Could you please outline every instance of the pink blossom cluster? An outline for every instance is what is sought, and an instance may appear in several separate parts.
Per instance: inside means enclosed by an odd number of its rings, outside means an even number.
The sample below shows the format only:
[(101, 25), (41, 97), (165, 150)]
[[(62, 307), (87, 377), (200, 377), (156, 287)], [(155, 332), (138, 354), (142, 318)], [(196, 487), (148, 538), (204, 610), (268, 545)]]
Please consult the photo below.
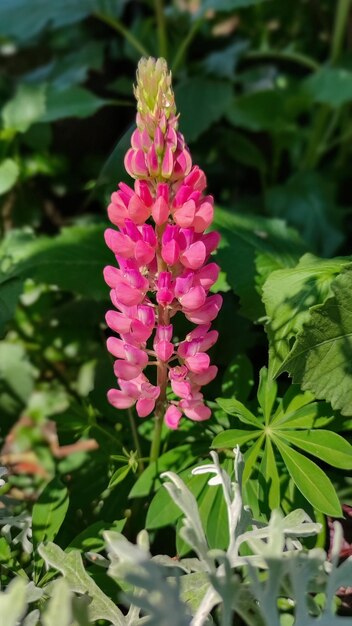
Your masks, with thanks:
[[(136, 93), (138, 110), (137, 123), (125, 161), (126, 170), (135, 180), (133, 188), (122, 182), (112, 196), (108, 211), (109, 219), (116, 228), (107, 228), (105, 235), (106, 243), (115, 255), (119, 267), (107, 266), (104, 272), (105, 281), (111, 289), (110, 295), (114, 309), (107, 312), (106, 321), (110, 329), (119, 335), (107, 338), (108, 351), (115, 357), (114, 370), (119, 387), (108, 391), (108, 401), (117, 408), (124, 409), (135, 405), (138, 415), (143, 418), (154, 411), (158, 416), (163, 415), (168, 428), (176, 429), (183, 415), (196, 422), (210, 418), (210, 409), (205, 405), (201, 388), (215, 378), (218, 368), (211, 364), (207, 352), (217, 340), (218, 332), (209, 328), (221, 308), (222, 299), (219, 294), (209, 295), (209, 291), (216, 281), (219, 273), (219, 266), (210, 259), (219, 242), (219, 234), (213, 231), (205, 233), (213, 219), (213, 197), (204, 194), (206, 179), (201, 169), (192, 165), (191, 155), (179, 130), (171, 83), (171, 76), (163, 59), (142, 59), (138, 67)], [(176, 342), (171, 321), (179, 311), (196, 327), (182, 341)], [(152, 372), (152, 366), (156, 366), (156, 385), (149, 382), (146, 372)]]

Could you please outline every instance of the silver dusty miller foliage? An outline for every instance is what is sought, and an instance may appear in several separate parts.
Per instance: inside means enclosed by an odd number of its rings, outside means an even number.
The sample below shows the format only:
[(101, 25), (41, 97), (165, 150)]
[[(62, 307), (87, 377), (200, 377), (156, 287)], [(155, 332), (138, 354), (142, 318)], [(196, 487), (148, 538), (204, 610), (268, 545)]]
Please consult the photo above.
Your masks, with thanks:
[[(235, 452), (234, 481), (221, 467), (216, 452), (211, 452), (213, 463), (195, 468), (193, 474), (208, 472), (214, 474), (209, 481), (210, 488), (221, 488), (226, 505), (229, 530), (229, 544), (226, 551), (209, 549), (195, 498), (180, 478), (172, 472), (163, 473), (165, 487), (183, 514), (182, 538), (194, 552), (194, 557), (175, 560), (167, 556), (151, 556), (148, 535), (144, 529), (139, 535), (135, 546), (120, 533), (108, 531), (105, 536), (108, 559), (98, 555), (87, 555), (103, 567), (123, 590), (119, 601), (128, 606), (127, 615), (95, 583), (85, 569), (79, 551), (63, 552), (60, 547), (52, 543), (39, 546), (39, 553), (49, 567), (61, 573), (61, 577), (39, 590), (31, 583), (17, 577), (0, 596), (0, 626), (90, 626), (100, 619), (113, 626), (138, 626), (144, 624), (155, 626), (206, 626), (212, 624), (235, 626), (241, 618), (247, 626), (349, 626), (351, 618), (337, 616), (335, 595), (338, 588), (352, 586), (352, 558), (338, 566), (338, 557), (342, 540), (342, 528), (337, 522), (331, 560), (327, 562), (325, 552), (320, 549), (304, 551), (299, 539), (318, 533), (321, 525), (312, 522), (304, 510), (296, 510), (285, 517), (278, 511), (273, 511), (268, 525), (255, 522), (248, 507), (243, 506), (241, 477), (243, 468), (242, 457), (238, 448)], [(241, 549), (245, 544), (250, 555), (246, 557)], [(34, 605), (40, 597), (40, 610)]]

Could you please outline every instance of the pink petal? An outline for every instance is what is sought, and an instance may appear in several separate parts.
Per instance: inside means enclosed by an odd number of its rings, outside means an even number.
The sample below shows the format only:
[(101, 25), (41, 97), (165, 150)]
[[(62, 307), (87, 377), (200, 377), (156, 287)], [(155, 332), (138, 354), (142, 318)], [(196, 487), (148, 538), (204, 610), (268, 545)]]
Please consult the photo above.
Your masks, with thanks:
[(182, 306), (192, 311), (193, 310), (197, 309), (203, 305), (206, 299), (206, 293), (202, 286), (197, 286), (191, 288), (187, 293), (179, 298), (179, 300)]
[(171, 405), (170, 405), (166, 411), (164, 419), (166, 425), (171, 429), (176, 430), (182, 417), (182, 412), (178, 410), (175, 406)]
[(127, 381), (137, 378), (141, 372), (141, 368), (128, 362), (124, 360), (116, 360), (114, 364), (114, 372), (117, 377)]
[(207, 353), (198, 352), (195, 356), (190, 356), (185, 359), (185, 363), (191, 372), (198, 374), (199, 373), (204, 373), (209, 367), (210, 363), (210, 359)]
[(144, 292), (132, 287), (127, 283), (122, 283), (122, 282), (115, 286), (115, 291), (117, 299), (123, 304), (129, 306), (133, 305), (140, 304), (144, 298)]
[(211, 416), (211, 411), (208, 407), (203, 404), (198, 404), (193, 407), (187, 408), (183, 408), (185, 415), (190, 419), (194, 421), (204, 421), (210, 418)]
[(126, 333), (130, 331), (131, 323), (131, 319), (127, 317), (123, 314), (113, 310), (109, 310), (106, 314), (105, 318), (107, 324), (110, 328), (116, 332), (121, 333)]
[(182, 398), (187, 398), (190, 396), (191, 392), (191, 385), (189, 382), (185, 381), (178, 381), (172, 380), (171, 382), (171, 386), (174, 393), (178, 396)]
[(174, 162), (173, 157), (173, 153), (171, 147), (167, 147), (165, 151), (162, 163), (161, 172), (162, 177), (168, 179), (172, 176)]
[(173, 239), (167, 243), (162, 245), (162, 257), (165, 262), (169, 265), (174, 265), (178, 261), (180, 254), (180, 248), (176, 240)]
[(208, 297), (204, 305), (195, 311), (190, 311), (184, 310), (185, 315), (188, 320), (196, 324), (205, 324), (209, 322), (214, 320), (217, 316), (221, 307), (222, 303), (222, 298), (219, 294), (215, 294), (215, 295)]
[(197, 272), (195, 280), (200, 283), (206, 290), (209, 290), (212, 285), (217, 281), (219, 274), (220, 268), (217, 264), (213, 262), (206, 265)]
[(125, 394), (121, 391), (117, 389), (110, 389), (107, 394), (107, 399), (111, 405), (118, 409), (124, 409), (132, 407), (135, 403), (135, 399)]
[(107, 228), (104, 234), (105, 241), (108, 247), (116, 254), (118, 254), (126, 258), (133, 257), (135, 245), (133, 241), (127, 236), (110, 228)]
[(107, 348), (110, 353), (117, 358), (125, 359), (124, 341), (115, 337), (109, 337), (107, 340)]
[(130, 333), (134, 340), (138, 343), (143, 343), (148, 340), (152, 333), (153, 328), (143, 323), (138, 319), (134, 319), (131, 323), (131, 328)]
[(128, 362), (138, 366), (142, 369), (147, 365), (148, 361), (148, 356), (146, 352), (135, 346), (130, 345), (125, 343), (124, 346), (125, 357)]
[(155, 255), (155, 249), (148, 244), (141, 240), (136, 243), (135, 247), (134, 254), (136, 260), (139, 265), (148, 265), (154, 259)]
[(106, 266), (103, 271), (104, 279), (108, 286), (112, 288), (116, 288), (116, 286), (122, 282), (121, 271), (116, 268), (112, 266)]
[(197, 209), (193, 225), (195, 232), (200, 233), (204, 232), (210, 225), (212, 223), (214, 215), (214, 209), (213, 205), (209, 202), (205, 202)]
[(139, 225), (144, 224), (149, 217), (151, 213), (150, 208), (149, 209), (135, 193), (130, 200), (128, 206), (128, 212), (130, 217), (135, 224)]
[(206, 247), (202, 241), (197, 241), (189, 246), (189, 248), (183, 252), (180, 256), (180, 260), (183, 265), (188, 268), (193, 269), (199, 269), (203, 264), (205, 260), (206, 256)]
[(156, 343), (154, 343), (154, 349), (157, 355), (158, 359), (165, 362), (169, 360), (174, 352), (174, 346), (171, 342), (165, 341), (160, 341)]
[(214, 365), (210, 365), (207, 371), (204, 372), (199, 374), (191, 374), (190, 378), (191, 378), (192, 383), (196, 385), (200, 385), (201, 386), (206, 385), (210, 382), (216, 377), (218, 370), (218, 368)]
[(169, 207), (167, 203), (164, 198), (165, 197), (160, 196), (155, 202), (152, 211), (152, 215), (155, 222), (158, 225), (164, 224), (167, 220), (169, 215)]
[(112, 223), (120, 227), (124, 227), (124, 221), (128, 216), (128, 212), (126, 208), (119, 206), (114, 203), (110, 203), (107, 210), (109, 219)]
[(193, 222), (195, 217), (195, 204), (194, 200), (189, 200), (183, 204), (180, 208), (177, 208), (173, 214), (174, 219), (177, 225), (183, 228), (187, 228), (193, 226)]
[(141, 398), (137, 401), (136, 408), (136, 409), (138, 416), (142, 418), (148, 416), (154, 410), (155, 406), (155, 399), (149, 398)]

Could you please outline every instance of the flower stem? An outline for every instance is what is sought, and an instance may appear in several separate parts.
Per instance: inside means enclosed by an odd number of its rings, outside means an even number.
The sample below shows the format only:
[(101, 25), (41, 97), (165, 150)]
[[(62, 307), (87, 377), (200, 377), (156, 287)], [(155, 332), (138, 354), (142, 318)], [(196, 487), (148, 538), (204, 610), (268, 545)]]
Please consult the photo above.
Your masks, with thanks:
[(133, 412), (131, 408), (128, 408), (128, 413), (131, 431), (134, 444), (135, 447), (138, 455), (138, 463), (139, 473), (141, 474), (144, 470), (144, 464), (142, 458), (142, 453), (140, 445), (139, 437), (138, 432), (135, 421)]
[(340, 55), (343, 44), (344, 39), (346, 32), (346, 28), (347, 20), (350, 8), (351, 0), (339, 0), (336, 8), (334, 28), (332, 38), (330, 58), (332, 63), (336, 63), (337, 60)]
[(155, 13), (156, 17), (158, 34), (159, 46), (159, 56), (162, 57), (167, 58), (167, 42), (166, 27), (165, 16), (164, 11), (163, 0), (154, 0)]
[(178, 48), (174, 59), (171, 68), (173, 72), (177, 72), (176, 71), (181, 63), (185, 54), (187, 50), (194, 38), (204, 19), (204, 15), (202, 15), (193, 21), (193, 23), (186, 36), (180, 44)]
[(99, 12), (95, 12), (94, 16), (104, 22), (122, 35), (130, 44), (137, 51), (144, 56), (149, 56), (149, 54), (145, 47), (142, 45), (129, 29), (124, 26), (118, 19), (106, 14)]

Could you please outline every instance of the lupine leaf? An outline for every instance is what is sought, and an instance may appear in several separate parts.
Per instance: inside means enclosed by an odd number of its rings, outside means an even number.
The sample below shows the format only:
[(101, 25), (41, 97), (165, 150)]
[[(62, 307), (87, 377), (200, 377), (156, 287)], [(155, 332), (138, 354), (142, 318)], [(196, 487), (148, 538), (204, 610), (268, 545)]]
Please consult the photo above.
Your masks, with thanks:
[(281, 438), (275, 436), (274, 440), (293, 481), (304, 496), (317, 510), (337, 518), (341, 516), (341, 506), (333, 485), (323, 470), (310, 460), (295, 450), (286, 445)]
[(260, 423), (254, 415), (248, 410), (244, 404), (240, 402), (235, 398), (217, 398), (217, 404), (227, 413), (234, 416), (238, 417), (242, 422), (252, 426), (259, 427)]
[(285, 440), (289, 442), (335, 467), (345, 469), (352, 469), (352, 446), (342, 437), (333, 431), (323, 430), (311, 430), (295, 432), (296, 431), (285, 430), (284, 436)]
[[(273, 510), (280, 507), (280, 481), (275, 457), (271, 441), (268, 436), (266, 439), (264, 451), (259, 472), (259, 487), (262, 498), (267, 500), (268, 510), (272, 511)], [(263, 478), (265, 482), (263, 486), (261, 482)]]
[(230, 429), (220, 433), (215, 437), (212, 443), (212, 448), (233, 448), (237, 446), (237, 445), (241, 446), (249, 441), (254, 440), (258, 438), (262, 432), (261, 430), (242, 430), (238, 429), (234, 430)]

